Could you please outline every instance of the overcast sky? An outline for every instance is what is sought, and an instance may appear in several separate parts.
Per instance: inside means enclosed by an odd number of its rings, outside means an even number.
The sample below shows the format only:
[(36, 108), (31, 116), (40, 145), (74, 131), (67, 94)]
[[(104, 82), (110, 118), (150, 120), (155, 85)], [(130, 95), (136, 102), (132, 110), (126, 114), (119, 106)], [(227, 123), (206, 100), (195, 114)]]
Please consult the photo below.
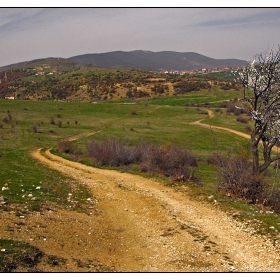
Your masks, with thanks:
[(156, 52), (161, 51), (194, 52), (217, 59), (233, 58), (251, 60), (255, 54), (261, 53), (271, 48), (277, 49), (280, 42), (280, 8), (162, 8), (124, 8), (120, 7), (112, 8), (0, 8), (0, 66), (39, 58), (54, 57), (66, 58), (80, 54), (99, 53), (114, 51), (120, 51), (147, 50)]

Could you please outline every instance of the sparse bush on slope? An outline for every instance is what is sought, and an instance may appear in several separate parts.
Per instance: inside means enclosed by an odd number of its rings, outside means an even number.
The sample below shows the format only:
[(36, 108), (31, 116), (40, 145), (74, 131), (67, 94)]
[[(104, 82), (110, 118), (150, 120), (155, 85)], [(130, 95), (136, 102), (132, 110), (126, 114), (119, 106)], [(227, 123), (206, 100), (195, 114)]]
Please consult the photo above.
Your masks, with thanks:
[(128, 165), (133, 163), (139, 161), (139, 153), (136, 147), (130, 146), (128, 141), (124, 141), (122, 142), (118, 140), (104, 141), (103, 142), (91, 141), (87, 144), (87, 151), (89, 156), (94, 159), (95, 162), (100, 165), (114, 166), (115, 167)]
[(252, 163), (249, 159), (249, 157), (238, 155), (231, 155), (223, 156), (215, 154), (213, 157), (209, 157), (207, 161), (210, 164), (215, 164), (218, 168), (218, 190), (219, 190), (225, 193), (229, 196), (244, 199), (247, 203), (260, 205), (276, 212), (280, 214), (280, 190), (270, 185), (266, 182), (262, 176), (257, 176), (252, 174)]
[(140, 164), (141, 170), (143, 171), (162, 174), (169, 177), (169, 176), (178, 181), (185, 181), (191, 178), (192, 174), (189, 173), (187, 169), (189, 167), (197, 167), (197, 160), (195, 156), (187, 149), (183, 149), (173, 144), (167, 145), (154, 145), (150, 144), (148, 148), (144, 155)]
[(110, 140), (112, 141), (104, 141), (100, 142), (94, 141), (90, 141), (87, 145), (87, 151), (89, 156), (98, 164), (116, 167), (121, 166), (127, 166), (135, 163), (139, 164), (141, 172), (157, 173), (171, 178), (176, 181), (185, 181), (194, 177), (189, 173), (187, 167), (197, 167), (197, 160), (193, 154), (187, 149), (181, 148), (173, 144), (168, 145), (157, 145), (145, 143), (134, 146), (130, 146), (129, 141)]

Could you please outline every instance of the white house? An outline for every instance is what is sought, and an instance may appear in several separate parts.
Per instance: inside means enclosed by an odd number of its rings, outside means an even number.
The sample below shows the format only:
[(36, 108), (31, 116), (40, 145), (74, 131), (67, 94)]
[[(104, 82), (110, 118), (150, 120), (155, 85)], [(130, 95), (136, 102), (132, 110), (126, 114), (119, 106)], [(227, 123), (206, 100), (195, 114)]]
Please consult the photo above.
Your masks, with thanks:
[(14, 94), (7, 94), (6, 96), (5, 94), (5, 99), (14, 100), (15, 98)]

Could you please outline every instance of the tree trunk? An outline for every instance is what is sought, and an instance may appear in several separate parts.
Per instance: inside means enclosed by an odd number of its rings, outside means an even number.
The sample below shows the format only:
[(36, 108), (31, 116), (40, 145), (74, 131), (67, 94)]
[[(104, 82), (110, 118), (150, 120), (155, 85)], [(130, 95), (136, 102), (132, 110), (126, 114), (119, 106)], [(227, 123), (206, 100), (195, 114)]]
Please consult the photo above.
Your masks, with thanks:
[(255, 138), (255, 131), (254, 131), (251, 136), (252, 144), (252, 152), (253, 164), (253, 168), (252, 172), (254, 176), (258, 176), (260, 174), (259, 161), (259, 157), (258, 142)]
[(261, 173), (268, 168), (272, 161), (271, 156), (271, 151), (273, 146), (271, 145), (268, 144), (270, 143), (263, 142), (263, 154), (264, 162), (260, 167), (260, 173)]

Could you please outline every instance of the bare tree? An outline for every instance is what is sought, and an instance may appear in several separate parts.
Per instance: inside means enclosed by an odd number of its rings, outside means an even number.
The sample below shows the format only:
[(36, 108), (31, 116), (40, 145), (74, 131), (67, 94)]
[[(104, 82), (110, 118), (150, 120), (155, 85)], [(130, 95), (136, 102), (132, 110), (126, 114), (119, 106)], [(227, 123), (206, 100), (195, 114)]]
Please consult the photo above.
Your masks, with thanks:
[[(280, 159), (280, 155), (272, 156), (272, 150), (275, 145), (279, 144), (280, 138), (280, 46), (279, 50), (275, 53), (271, 50), (263, 54), (256, 55), (254, 60), (248, 63), (247, 67), (237, 73), (237, 80), (242, 83), (244, 90), (244, 100), (248, 102), (249, 106), (249, 109), (254, 125), (251, 136), (253, 163), (253, 175), (258, 175), (268, 168), (271, 163)], [(261, 144), (263, 148), (263, 159), (261, 162), (259, 150)]]

